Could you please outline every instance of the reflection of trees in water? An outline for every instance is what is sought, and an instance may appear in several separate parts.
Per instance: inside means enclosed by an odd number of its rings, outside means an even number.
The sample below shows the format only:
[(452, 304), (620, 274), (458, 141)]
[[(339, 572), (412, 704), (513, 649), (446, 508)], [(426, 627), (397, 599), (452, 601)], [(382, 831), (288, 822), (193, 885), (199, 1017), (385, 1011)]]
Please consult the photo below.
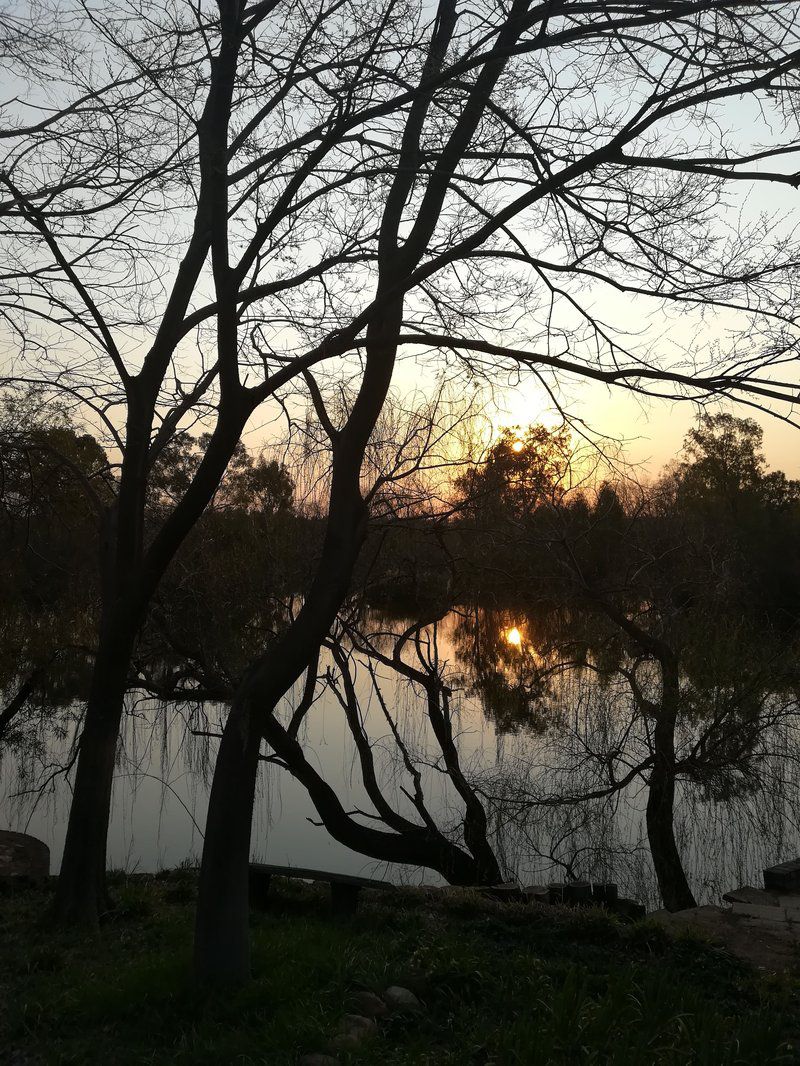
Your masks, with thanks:
[[(279, 714), (286, 724), (301, 710), (296, 735), (306, 759), (319, 741), (314, 715), (343, 722), (348, 730), (341, 763), (352, 767), (342, 794), (349, 822), (373, 828), (392, 808), (397, 833), (426, 826), (429, 835), (465, 848), (465, 797), (476, 819), (485, 818), (485, 842), (502, 870), (528, 882), (566, 876), (618, 881), (628, 893), (654, 904), (656, 897), (644, 816), (653, 752), (653, 720), (646, 707), (660, 698), (660, 676), (653, 661), (633, 662), (616, 636), (590, 617), (562, 606), (538, 610), (460, 610), (430, 624), (378, 614), (355, 603), (346, 624), (316, 663), (314, 702), (302, 708), (306, 685), (299, 685)], [(697, 898), (713, 898), (737, 881), (750, 880), (759, 866), (789, 854), (800, 838), (793, 814), (797, 807), (797, 701), (791, 689), (769, 691), (776, 663), (750, 640), (749, 663), (741, 645), (734, 655), (729, 637), (717, 641), (729, 654), (715, 653), (709, 636), (705, 672), (692, 660), (692, 673), (681, 678), (682, 711), (676, 731), (677, 799), (674, 832)], [(136, 803), (137, 777), (161, 780), (163, 802), (173, 803), (172, 788), (188, 774), (188, 813), (194, 816), (198, 797), (205, 794), (223, 711), (202, 699), (158, 701), (143, 692), (129, 696), (126, 725), (117, 761), (117, 776), (131, 782), (129, 803)], [(74, 704), (57, 715), (43, 707), (39, 747), (19, 767), (18, 788), (34, 787), (71, 759), (77, 709)], [(276, 757), (260, 778), (273, 803), (278, 801), (283, 773), (299, 771)], [(444, 712), (455, 757), (447, 757), (448, 735), (435, 728)], [(370, 759), (377, 788), (364, 788), (364, 769)], [(365, 853), (370, 855), (370, 837), (357, 836)], [(327, 784), (342, 788), (328, 769)], [(388, 807), (373, 802), (380, 792)], [(520, 642), (508, 640), (515, 628)]]
[(489, 609), (475, 607), (454, 612), (452, 635), (458, 659), (469, 668), (465, 678), (469, 692), (479, 698), (486, 714), (494, 723), (499, 733), (542, 732), (548, 728), (549, 718), (558, 708), (546, 697), (557, 688), (557, 678), (567, 671), (580, 669), (586, 665), (589, 649), (579, 616), (565, 607), (552, 607), (546, 612), (524, 611), (520, 609)]
[[(519, 611), (477, 611), (458, 617), (452, 629), (455, 645), (483, 705), (501, 734), (502, 760), (480, 787), (503, 813), (504, 827), (523, 863), (556, 866), (569, 875), (617, 879), (646, 898), (654, 898), (644, 815), (656, 750), (653, 736), (664, 688), (655, 662), (635, 662), (588, 630), (584, 616), (572, 638), (568, 612), (525, 613)], [(779, 674), (774, 656), (759, 660), (750, 641), (748, 658), (740, 646), (734, 655), (729, 635), (723, 644), (728, 656), (712, 654), (712, 639), (706, 641), (706, 671), (680, 677), (679, 712), (675, 736), (676, 813), (675, 837), (697, 895), (706, 899), (753, 875), (759, 866), (791, 851), (800, 838), (794, 817), (798, 793), (798, 702), (791, 685), (775, 691)], [(537, 650), (526, 656), (507, 644), (506, 635), (512, 620)]]
[[(695, 902), (683, 869), (687, 852), (707, 825), (737, 807), (743, 809), (776, 791), (793, 807), (795, 744), (780, 728), (797, 717), (797, 652), (788, 639), (797, 621), (798, 576), (795, 547), (800, 518), (800, 485), (766, 467), (758, 424), (720, 413), (702, 415), (686, 439), (683, 457), (654, 484), (634, 488), (617, 479), (588, 491), (571, 486), (572, 455), (563, 438), (546, 432), (513, 442), (507, 433), (492, 447), (485, 463), (457, 482), (462, 519), (459, 530), (466, 559), (460, 577), (473, 602), (486, 602), (482, 590), (510, 611), (478, 611), (455, 632), (461, 656), (470, 662), (475, 690), (501, 733), (539, 737), (519, 766), (516, 803), (541, 833), (544, 821), (553, 826), (548, 838), (560, 841), (572, 808), (605, 805), (620, 793), (644, 801), (647, 839), (665, 906), (675, 910)], [(608, 686), (616, 688), (612, 725), (624, 724), (624, 737), (609, 733), (609, 715), (601, 703)], [(780, 847), (783, 822), (781, 818), (763, 837)], [(597, 818), (584, 836), (591, 842), (604, 836)], [(573, 824), (565, 835), (574, 849), (579, 826)], [(578, 722), (576, 708), (585, 704), (590, 711)], [(562, 846), (566, 866), (576, 862)]]

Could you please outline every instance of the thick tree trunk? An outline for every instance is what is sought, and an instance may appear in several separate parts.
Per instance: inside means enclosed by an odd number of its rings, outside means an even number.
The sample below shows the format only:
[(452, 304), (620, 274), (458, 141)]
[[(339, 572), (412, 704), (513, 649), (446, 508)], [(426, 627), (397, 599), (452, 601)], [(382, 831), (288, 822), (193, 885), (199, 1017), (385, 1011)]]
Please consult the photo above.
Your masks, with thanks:
[(52, 915), (58, 924), (97, 929), (101, 913), (108, 907), (105, 878), (108, 828), (117, 744), (124, 703), (131, 638), (108, 636), (105, 647), (98, 650), (79, 748), (76, 773), (63, 856)]
[(243, 982), (249, 977), (249, 916), (248, 871), (250, 836), (260, 742), (264, 727), (264, 718), (271, 715), (280, 697), (293, 685), (315, 653), (344, 596), (363, 533), (364, 507), (355, 485), (356, 503), (344, 508), (343, 524), (350, 527), (345, 534), (336, 521), (330, 521), (322, 560), (342, 554), (348, 560), (343, 571), (322, 565), (303, 608), (288, 632), (254, 665), (240, 686), (224, 729), (210, 795), (203, 851), (195, 935), (194, 965), (196, 977), (205, 982), (223, 984)]
[(195, 929), (195, 973), (202, 982), (229, 984), (247, 980), (250, 971), (248, 872), (252, 816), (260, 740), (258, 733), (251, 728), (248, 713), (244, 708), (234, 706), (222, 738), (216, 763), (205, 834)]
[(655, 763), (650, 776), (646, 817), (649, 845), (663, 903), (667, 910), (675, 911), (696, 906), (696, 902), (689, 886), (675, 839), (674, 827), (675, 773), (675, 730), (680, 698), (679, 668), (674, 656), (662, 649), (660, 656), (662, 683), (661, 705), (657, 715), (654, 732), (654, 747)]
[[(370, 342), (362, 385), (343, 430), (331, 432), (334, 458), (327, 526), (320, 563), (304, 604), (292, 626), (255, 664), (240, 688), (231, 714), (224, 730), (225, 762), (215, 766), (200, 880), (204, 887), (198, 902), (195, 950), (195, 971), (201, 979), (224, 983), (247, 979), (249, 969), (248, 928), (247, 866), (257, 761), (250, 745), (257, 745), (278, 701), (302, 675), (328, 631), (344, 599), (366, 531), (367, 508), (361, 494), (359, 480), (364, 451), (389, 389), (396, 352), (396, 338), (402, 318), (402, 302), (397, 302), (387, 320), (368, 326)], [(218, 946), (227, 940), (231, 945), (220, 955)], [(225, 968), (217, 969), (217, 957)]]
[(667, 767), (662, 765), (655, 768), (650, 776), (646, 818), (649, 845), (663, 903), (667, 910), (676, 911), (696, 906), (696, 902), (688, 883), (677, 846), (674, 833), (674, 812), (675, 778)]
[[(80, 746), (74, 791), (55, 907), (57, 921), (96, 927), (105, 899), (106, 844), (116, 747), (134, 641), (158, 582), (215, 491), (256, 401), (242, 389), (238, 378), (235, 303), (227, 261), (227, 169), (228, 132), (238, 59), (242, 41), (242, 5), (225, 3), (219, 8), (222, 34), (218, 55), (210, 63), (210, 84), (197, 129), (201, 180), (192, 236), (180, 266), (154, 341), (138, 374), (124, 379), (128, 408), (117, 504), (106, 515), (102, 554), (104, 575), (103, 616), (92, 684)], [(186, 314), (211, 245), (218, 302), (218, 370), (221, 388), (218, 423), (196, 474), (182, 498), (146, 549), (145, 526), (148, 481), (154, 456), (151, 434), (159, 394), (172, 356), (183, 335)], [(181, 407), (161, 423), (162, 446), (179, 425)], [(225, 247), (223, 269), (218, 271), (220, 239)]]
[[(252, 728), (246, 711), (235, 706), (226, 724), (215, 769), (204, 844), (195, 934), (195, 975), (204, 983), (228, 985), (246, 981), (250, 973), (248, 872), (252, 814), (258, 765), (259, 732)], [(344, 809), (334, 791), (307, 761), (300, 745), (271, 714), (266, 720), (266, 741), (287, 763), (294, 777), (304, 785), (330, 836), (355, 851), (384, 861), (425, 866), (438, 871), (452, 884), (471, 885), (500, 880), (495, 863), (488, 868), (441, 835), (421, 826), (402, 832), (385, 832), (356, 822)]]

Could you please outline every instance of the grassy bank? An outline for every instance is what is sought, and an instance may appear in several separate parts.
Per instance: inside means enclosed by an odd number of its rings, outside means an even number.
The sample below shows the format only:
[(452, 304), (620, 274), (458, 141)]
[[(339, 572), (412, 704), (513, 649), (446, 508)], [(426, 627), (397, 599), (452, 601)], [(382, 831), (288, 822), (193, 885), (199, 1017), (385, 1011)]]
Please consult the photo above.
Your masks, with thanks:
[(799, 1062), (791, 1037), (800, 1034), (798, 983), (759, 975), (695, 938), (675, 940), (649, 922), (625, 926), (596, 911), (574, 912), (487, 903), (465, 893), (443, 900), (412, 892), (366, 899), (357, 918), (331, 920), (325, 891), (295, 883), (277, 883), (271, 913), (253, 916), (254, 980), (248, 987), (224, 996), (203, 995), (188, 978), (195, 875), (185, 870), (156, 877), (115, 878), (116, 909), (97, 940), (52, 936), (41, 921), (49, 900), (46, 891), (0, 897), (0, 1062), (20, 1064), (262, 1064), (289, 1066), (304, 1052), (325, 1049), (355, 991), (401, 984), (414, 990), (426, 1004), (422, 1016), (393, 1018), (360, 1050), (339, 1056), (343, 1064), (486, 1066), (604, 1063), (639, 1066), (651, 1063), (758, 1064)]

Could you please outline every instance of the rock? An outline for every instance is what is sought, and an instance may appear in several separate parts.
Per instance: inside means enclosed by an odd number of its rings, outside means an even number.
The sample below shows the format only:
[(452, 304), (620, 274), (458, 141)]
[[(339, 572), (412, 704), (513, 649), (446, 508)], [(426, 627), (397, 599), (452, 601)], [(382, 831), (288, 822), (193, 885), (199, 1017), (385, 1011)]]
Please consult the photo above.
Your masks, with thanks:
[(343, 1019), (341, 1025), (342, 1030), (346, 1032), (353, 1031), (366, 1034), (376, 1031), (376, 1024), (373, 1019), (362, 1015), (354, 1014), (346, 1014)]
[(792, 861), (782, 863), (763, 870), (763, 882), (766, 889), (779, 892), (790, 893), (800, 892), (800, 858)]
[(384, 999), (388, 1009), (392, 1012), (407, 1012), (418, 1011), (422, 1009), (422, 1005), (417, 997), (409, 990), (400, 986), (391, 986), (384, 992)]
[(388, 1014), (388, 1008), (382, 998), (374, 993), (369, 991), (360, 991), (353, 994), (351, 998), (353, 1005), (359, 1014), (367, 1018), (377, 1018), (382, 1017)]
[(49, 876), (50, 862), (49, 848), (43, 842), (32, 836), (16, 832), (0, 830), (0, 880), (18, 880), (43, 881)]
[(299, 1066), (339, 1066), (339, 1060), (329, 1055), (322, 1053), (311, 1053), (303, 1056), (299, 1061)]
[(339, 1034), (332, 1039), (331, 1046), (336, 1050), (351, 1050), (357, 1048), (365, 1039), (374, 1034), (377, 1030), (376, 1022), (372, 1019), (361, 1015), (347, 1014), (342, 1020)]

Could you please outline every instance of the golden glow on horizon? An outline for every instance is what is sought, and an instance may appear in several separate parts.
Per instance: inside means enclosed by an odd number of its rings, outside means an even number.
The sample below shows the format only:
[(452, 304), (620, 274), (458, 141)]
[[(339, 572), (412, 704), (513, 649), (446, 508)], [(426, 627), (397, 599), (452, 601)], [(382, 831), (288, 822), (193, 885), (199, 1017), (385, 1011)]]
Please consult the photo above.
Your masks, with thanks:
[(517, 647), (521, 647), (522, 641), (522, 635), (520, 631), (517, 627), (513, 627), (507, 631), (505, 635), (507, 642), (511, 645)]

